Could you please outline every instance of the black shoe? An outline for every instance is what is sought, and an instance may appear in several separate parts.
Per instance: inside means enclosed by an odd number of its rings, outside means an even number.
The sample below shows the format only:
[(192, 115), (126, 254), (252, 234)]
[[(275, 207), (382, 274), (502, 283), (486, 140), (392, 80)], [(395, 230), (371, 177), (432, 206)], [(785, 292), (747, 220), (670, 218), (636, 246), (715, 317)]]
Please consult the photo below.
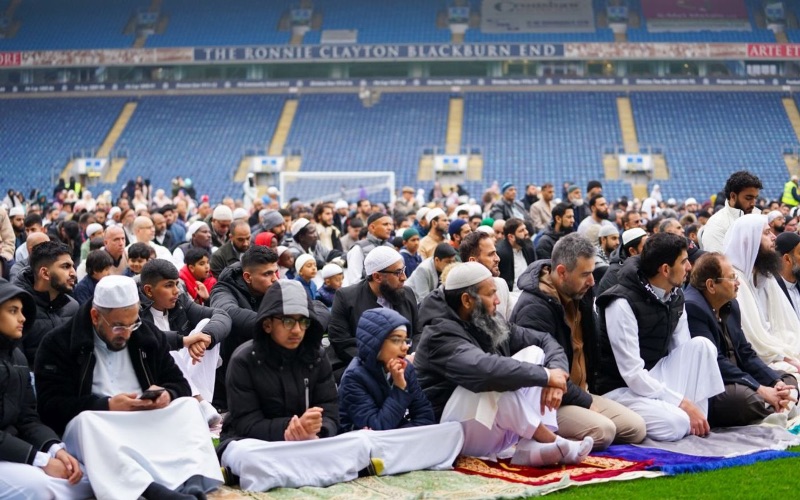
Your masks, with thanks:
[(228, 467), (221, 467), (221, 471), (223, 476), (225, 486), (230, 486), (232, 487), (239, 486), (240, 482), (240, 477), (232, 473), (231, 469)]

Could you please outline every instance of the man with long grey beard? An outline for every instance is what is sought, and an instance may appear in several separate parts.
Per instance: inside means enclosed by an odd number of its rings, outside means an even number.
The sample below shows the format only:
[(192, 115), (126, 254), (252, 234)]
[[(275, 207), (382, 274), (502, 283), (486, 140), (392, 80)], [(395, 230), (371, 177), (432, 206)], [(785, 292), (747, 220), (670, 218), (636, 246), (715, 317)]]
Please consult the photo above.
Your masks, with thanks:
[(549, 334), (511, 325), (495, 312), (498, 304), (497, 289), (491, 271), (476, 261), (457, 265), (449, 271), (444, 286), (431, 293), (421, 304), (420, 321), (423, 331), (414, 362), (419, 381), (433, 406), (436, 417), (443, 422), (461, 422), (465, 437), (463, 454), (478, 457), (504, 457), (503, 451), (517, 444), (512, 460), (514, 464), (537, 466), (561, 463), (581, 463), (594, 445), (591, 436), (579, 441), (571, 441), (555, 435), (557, 428), (555, 412), (560, 404), (560, 393), (566, 389), (568, 364), (562, 348)]

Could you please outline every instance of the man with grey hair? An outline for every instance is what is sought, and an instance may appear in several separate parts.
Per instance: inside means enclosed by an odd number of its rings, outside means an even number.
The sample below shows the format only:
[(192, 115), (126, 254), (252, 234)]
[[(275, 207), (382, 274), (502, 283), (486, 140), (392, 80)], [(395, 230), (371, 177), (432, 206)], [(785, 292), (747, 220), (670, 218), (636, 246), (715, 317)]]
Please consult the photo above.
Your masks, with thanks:
[(166, 337), (151, 324), (143, 324), (139, 319), (139, 293), (134, 279), (124, 276), (107, 276), (98, 282), (93, 301), (84, 305), (72, 320), (49, 332), (40, 347), (35, 364), (36, 385), (41, 420), (63, 436), (67, 446), (84, 465), (97, 498), (183, 498), (176, 494), (198, 496), (216, 488), (222, 481), (220, 469), (197, 400), (192, 399), (189, 385), (170, 355)]
[(565, 393), (553, 388), (554, 396), (563, 402), (557, 412), (560, 435), (570, 439), (581, 439), (588, 436), (593, 438), (595, 449), (605, 449), (612, 443), (639, 443), (645, 438), (645, 422), (637, 414), (618, 403), (594, 394), (599, 356), (596, 323), (593, 307), (594, 297), (592, 290), (594, 283), (593, 271), (595, 266), (596, 247), (578, 233), (572, 233), (561, 238), (554, 247), (550, 260), (538, 260), (529, 266), (519, 281), (522, 293), (510, 318), (511, 323), (530, 329), (549, 332), (565, 351), (570, 369), (570, 379)]
[(444, 287), (434, 291), (422, 302), (419, 323), (424, 328), (414, 362), (419, 381), (434, 409), (435, 414), (442, 422), (461, 421), (465, 438), (462, 454), (473, 456), (493, 456), (512, 445), (518, 445), (511, 463), (534, 466), (581, 462), (591, 450), (593, 441), (590, 436), (579, 442), (568, 440), (553, 433), (557, 427), (555, 412), (560, 405), (559, 391), (567, 390), (568, 364), (563, 351), (556, 341), (546, 333), (528, 329), (509, 323), (495, 313), (498, 302), (493, 274), (483, 265), (475, 261), (455, 265), (446, 278)]
[(670, 217), (664, 219), (659, 223), (658, 230), (659, 233), (669, 233), (674, 234), (680, 236), (684, 236), (684, 232), (679, 221), (677, 219)]

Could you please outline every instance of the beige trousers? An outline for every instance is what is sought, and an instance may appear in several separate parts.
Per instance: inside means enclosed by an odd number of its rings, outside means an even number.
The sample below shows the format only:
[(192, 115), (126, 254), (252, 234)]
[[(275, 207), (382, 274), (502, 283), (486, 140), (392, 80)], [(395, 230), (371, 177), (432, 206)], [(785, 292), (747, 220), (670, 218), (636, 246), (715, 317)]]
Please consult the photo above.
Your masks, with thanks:
[(636, 413), (624, 406), (612, 400), (593, 394), (593, 406), (597, 411), (573, 405), (561, 406), (557, 411), (558, 435), (571, 440), (581, 440), (588, 435), (594, 439), (594, 450), (603, 450), (613, 443), (639, 443), (646, 437), (646, 428), (644, 419)]

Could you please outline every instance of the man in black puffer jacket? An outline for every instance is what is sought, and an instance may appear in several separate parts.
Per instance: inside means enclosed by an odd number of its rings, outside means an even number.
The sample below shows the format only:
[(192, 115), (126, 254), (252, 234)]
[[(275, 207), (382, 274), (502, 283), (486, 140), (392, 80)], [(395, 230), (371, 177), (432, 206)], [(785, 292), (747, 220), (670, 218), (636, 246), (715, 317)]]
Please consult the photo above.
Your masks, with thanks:
[(550, 333), (565, 351), (570, 367), (570, 382), (557, 413), (559, 428), (558, 434), (571, 439), (581, 439), (587, 435), (593, 437), (595, 449), (606, 449), (612, 442), (637, 443), (645, 438), (645, 424), (641, 417), (618, 403), (593, 394), (599, 366), (599, 344), (593, 307), (594, 299), (592, 292), (595, 249), (588, 240), (575, 232), (562, 238), (553, 249), (552, 260), (539, 260), (530, 265), (518, 281), (522, 292), (509, 321), (520, 326)]
[(69, 321), (76, 313), (79, 307), (78, 302), (69, 295), (76, 283), (76, 274), (69, 248), (62, 243), (55, 241), (46, 241), (32, 248), (30, 259), (30, 267), (22, 270), (13, 283), (32, 295), (36, 304), (36, 323), (27, 331), (23, 341), (23, 349), (29, 365), (33, 366), (37, 350), (45, 334)]

